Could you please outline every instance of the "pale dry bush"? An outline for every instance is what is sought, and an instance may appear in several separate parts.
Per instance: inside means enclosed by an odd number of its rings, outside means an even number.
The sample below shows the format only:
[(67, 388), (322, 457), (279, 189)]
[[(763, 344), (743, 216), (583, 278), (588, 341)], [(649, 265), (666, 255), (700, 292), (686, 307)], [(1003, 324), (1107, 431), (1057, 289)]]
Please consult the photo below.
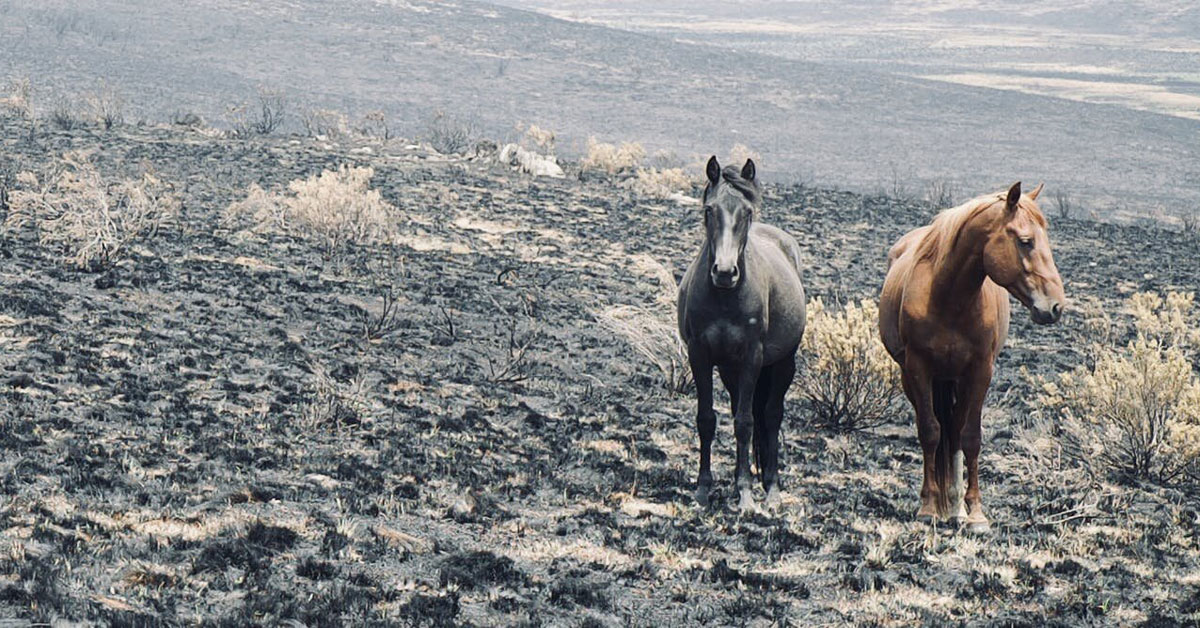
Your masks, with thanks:
[(663, 387), (674, 393), (686, 393), (695, 385), (688, 360), (686, 347), (679, 335), (676, 324), (676, 300), (678, 289), (671, 271), (661, 264), (648, 258), (640, 261), (645, 270), (654, 275), (658, 284), (658, 293), (654, 303), (648, 306), (614, 306), (592, 314), (601, 325), (623, 339), (642, 357), (657, 368), (662, 378)]
[(878, 308), (875, 302), (863, 299), (859, 304), (849, 304), (840, 311), (832, 311), (818, 298), (809, 302), (807, 324), (799, 354), (797, 374), (797, 394), (808, 402), (814, 417), (815, 424), (841, 431), (852, 431), (876, 427), (887, 422), (901, 410), (903, 397), (899, 369), (882, 344), (877, 330)]
[(680, 168), (659, 169), (655, 168), (643, 168), (637, 170), (635, 177), (627, 181), (625, 185), (637, 195), (658, 199), (666, 199), (680, 193), (687, 193), (693, 188), (693, 182), (684, 170)]
[(742, 143), (736, 143), (729, 151), (729, 163), (741, 166), (747, 159), (751, 159), (757, 162), (761, 162), (762, 158), (760, 154)]
[(1196, 337), (1191, 294), (1170, 293), (1164, 298), (1154, 293), (1136, 293), (1126, 303), (1134, 321), (1135, 338), (1122, 348), (1100, 345), (1093, 347), (1093, 366), (1080, 366), (1055, 378), (1034, 378), (1039, 391), (1033, 403), (1035, 412), (1050, 417), (1059, 427), (1065, 455), (1089, 469), (1166, 483), (1188, 478), (1195, 479), (1200, 468), (1200, 382), (1191, 366)]
[(12, 114), (23, 119), (29, 119), (33, 117), (31, 84), (29, 78), (14, 78), (11, 82), (8, 95), (0, 99), (0, 107)]
[(646, 155), (645, 150), (640, 143), (626, 142), (619, 145), (599, 142), (593, 137), (588, 139), (588, 153), (580, 162), (581, 169), (585, 171), (601, 172), (609, 175), (636, 170)]
[(337, 254), (349, 245), (388, 241), (395, 233), (394, 208), (382, 199), (380, 192), (368, 186), (374, 174), (373, 168), (342, 165), (336, 170), (327, 170), (317, 175), (289, 183), (287, 193), (270, 193), (253, 184), (245, 200), (229, 205), (224, 218), (227, 226), (241, 226), (249, 219), (254, 231), (274, 231), (316, 240), (327, 254)]
[(87, 119), (104, 127), (105, 131), (124, 123), (125, 101), (117, 90), (107, 83), (102, 83), (97, 90), (86, 95), (85, 100), (84, 114)]
[(555, 150), (556, 135), (553, 131), (531, 124), (525, 131), (523, 137), (524, 141), (532, 148), (544, 154), (554, 154)]
[(178, 214), (179, 203), (169, 185), (147, 171), (140, 179), (127, 179), (110, 185), (84, 152), (67, 152), (49, 173), (40, 178), (33, 173), (25, 172), (18, 175), (18, 188), (11, 193), (10, 212), (5, 222), (6, 228), (34, 228), (41, 245), (55, 249), (66, 263), (77, 268), (94, 269), (105, 267), (120, 259), (133, 243), (153, 238), (165, 224)]
[(309, 109), (302, 114), (301, 121), (308, 136), (313, 137), (321, 136), (328, 139), (337, 140), (344, 139), (350, 135), (349, 123), (347, 117), (339, 111), (327, 109)]

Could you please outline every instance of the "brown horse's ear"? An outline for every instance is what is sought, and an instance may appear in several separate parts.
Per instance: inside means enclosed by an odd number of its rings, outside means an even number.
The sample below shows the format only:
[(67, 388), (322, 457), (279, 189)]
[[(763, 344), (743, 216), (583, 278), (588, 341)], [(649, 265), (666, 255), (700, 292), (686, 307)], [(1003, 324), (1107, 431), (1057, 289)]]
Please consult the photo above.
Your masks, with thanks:
[(715, 155), (712, 155), (708, 161), (706, 167), (706, 174), (709, 181), (713, 186), (719, 183), (721, 174), (721, 167)]
[(1041, 192), (1044, 186), (1044, 182), (1040, 182), (1028, 195), (1031, 200), (1036, 200)]
[(742, 178), (748, 181), (754, 181), (756, 174), (756, 167), (752, 159), (748, 158), (743, 167), (741, 173)]
[(1007, 212), (1015, 212), (1018, 206), (1021, 193), (1021, 182), (1019, 181), (1011, 186), (1007, 194), (1006, 205)]

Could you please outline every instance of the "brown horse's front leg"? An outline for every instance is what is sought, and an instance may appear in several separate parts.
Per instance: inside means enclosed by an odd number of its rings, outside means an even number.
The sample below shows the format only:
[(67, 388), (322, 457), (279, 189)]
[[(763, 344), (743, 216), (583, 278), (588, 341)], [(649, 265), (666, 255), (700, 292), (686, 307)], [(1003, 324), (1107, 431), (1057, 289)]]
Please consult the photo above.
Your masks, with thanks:
[(689, 347), (689, 361), (697, 390), (697, 403), (696, 424), (700, 442), (700, 453), (699, 470), (695, 495), (697, 502), (704, 507), (709, 507), (713, 477), (711, 471), (711, 447), (715, 436), (716, 418), (713, 408), (713, 366), (705, 351), (698, 347)]
[(923, 451), (923, 480), (920, 495), (921, 505), (917, 513), (917, 519), (921, 521), (933, 521), (939, 516), (940, 490), (936, 472), (936, 459), (938, 446), (941, 438), (941, 426), (934, 412), (932, 394), (932, 377), (924, 361), (910, 350), (906, 355), (902, 375), (902, 382), (905, 393), (914, 407), (919, 441)]
[(983, 511), (978, 475), (978, 461), (981, 448), (981, 418), (982, 410), (994, 369), (990, 363), (985, 363), (964, 379), (960, 398), (966, 407), (961, 436), (961, 443), (967, 474), (967, 485), (964, 497), (966, 509), (965, 525), (968, 532), (979, 534), (990, 532), (990, 525)]
[(755, 342), (744, 359), (737, 374), (738, 384), (736, 393), (738, 397), (734, 422), (736, 441), (736, 454), (735, 483), (739, 491), (739, 511), (755, 511), (755, 503), (753, 497), (753, 484), (749, 459), (749, 448), (754, 429), (753, 403), (756, 387), (762, 364), (762, 350), (761, 343)]

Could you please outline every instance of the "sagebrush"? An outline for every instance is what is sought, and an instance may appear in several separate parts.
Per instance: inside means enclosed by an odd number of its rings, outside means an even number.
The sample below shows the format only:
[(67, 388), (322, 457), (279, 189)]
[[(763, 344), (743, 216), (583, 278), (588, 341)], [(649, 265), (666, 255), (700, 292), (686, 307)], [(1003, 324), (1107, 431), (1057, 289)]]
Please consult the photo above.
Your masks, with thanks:
[(798, 357), (796, 393), (808, 403), (815, 424), (839, 431), (852, 431), (876, 427), (892, 420), (901, 411), (903, 398), (899, 369), (884, 348), (877, 331), (878, 309), (876, 302), (864, 300), (857, 304), (850, 303), (839, 311), (828, 308), (820, 298), (809, 301), (807, 324)]
[(1049, 417), (1058, 428), (1065, 454), (1097, 475), (1109, 474), (1164, 483), (1196, 478), (1200, 463), (1200, 382), (1191, 364), (1195, 358), (1196, 336), (1192, 293), (1169, 293), (1165, 298), (1153, 293), (1136, 293), (1127, 302), (1135, 338), (1119, 349), (1102, 343), (1093, 347), (1092, 366), (1083, 365), (1053, 378), (1037, 378), (1040, 391), (1033, 404), (1036, 412)]
[(66, 263), (77, 268), (93, 270), (107, 266), (122, 258), (133, 243), (153, 238), (165, 224), (178, 214), (179, 203), (170, 185), (148, 172), (139, 179), (127, 179), (113, 183), (107, 182), (85, 152), (68, 152), (49, 172), (41, 176), (28, 172), (19, 174), (17, 188), (11, 192), (10, 210), (6, 220), (6, 228), (34, 228), (41, 245), (55, 249)]
[(589, 138), (587, 155), (580, 162), (581, 169), (585, 171), (601, 172), (609, 175), (634, 171), (646, 156), (646, 152), (640, 143), (626, 142), (619, 145), (598, 142), (595, 138)]
[(343, 165), (336, 170), (326, 170), (319, 174), (290, 182), (286, 192), (272, 193), (252, 184), (246, 199), (229, 205), (225, 213), (226, 225), (243, 226), (249, 219), (251, 229), (258, 231), (274, 231), (317, 241), (326, 253), (332, 255), (342, 252), (350, 245), (388, 241), (395, 233), (395, 209), (383, 199), (379, 191), (370, 188), (370, 181), (374, 174), (374, 168)]

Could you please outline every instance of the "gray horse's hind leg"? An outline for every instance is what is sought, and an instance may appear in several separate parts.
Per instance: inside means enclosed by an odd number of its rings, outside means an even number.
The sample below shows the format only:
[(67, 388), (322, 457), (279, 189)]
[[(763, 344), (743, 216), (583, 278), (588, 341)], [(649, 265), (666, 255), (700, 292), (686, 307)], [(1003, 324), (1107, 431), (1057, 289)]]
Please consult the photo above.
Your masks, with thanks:
[(793, 353), (770, 368), (768, 393), (764, 407), (764, 428), (763, 432), (764, 450), (762, 457), (762, 484), (767, 493), (766, 504), (769, 509), (776, 509), (781, 501), (778, 479), (779, 461), (779, 434), (783, 420), (785, 396), (793, 381), (795, 373), (795, 354)]
[(764, 470), (767, 441), (768, 422), (766, 418), (766, 408), (768, 404), (772, 381), (772, 366), (764, 366), (761, 370), (756, 386), (754, 397), (753, 416), (754, 414), (753, 455), (756, 469), (763, 484), (764, 491), (768, 489)]

